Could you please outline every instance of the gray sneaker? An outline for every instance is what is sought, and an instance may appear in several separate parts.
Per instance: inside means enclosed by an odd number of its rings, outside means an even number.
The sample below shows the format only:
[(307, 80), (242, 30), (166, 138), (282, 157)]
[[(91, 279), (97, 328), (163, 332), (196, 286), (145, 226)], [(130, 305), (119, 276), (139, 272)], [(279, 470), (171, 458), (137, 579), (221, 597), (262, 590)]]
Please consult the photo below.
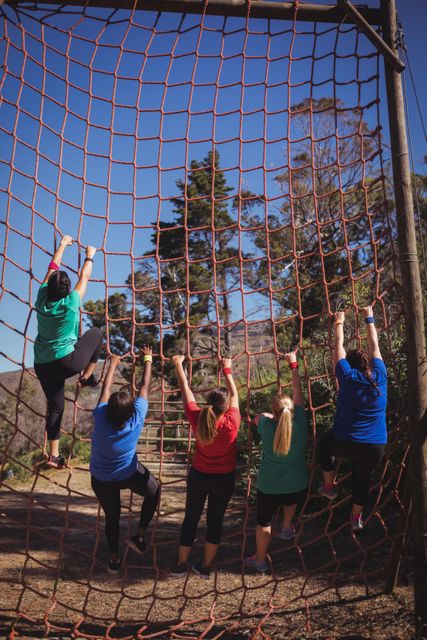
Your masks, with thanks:
[(295, 536), (295, 529), (294, 527), (291, 527), (287, 528), (283, 528), (280, 533), (279, 536), (282, 540), (290, 540), (294, 538)]
[(335, 484), (333, 488), (327, 490), (324, 483), (321, 483), (318, 488), (318, 492), (322, 497), (326, 497), (327, 498), (331, 501), (337, 498), (338, 494), (338, 491)]

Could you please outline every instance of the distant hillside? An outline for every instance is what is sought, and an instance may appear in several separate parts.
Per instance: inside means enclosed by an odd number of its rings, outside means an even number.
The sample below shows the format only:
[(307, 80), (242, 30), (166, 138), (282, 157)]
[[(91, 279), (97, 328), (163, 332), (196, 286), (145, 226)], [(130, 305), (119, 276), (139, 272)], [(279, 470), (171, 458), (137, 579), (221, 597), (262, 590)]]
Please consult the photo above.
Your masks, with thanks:
[[(2, 448), (7, 447), (10, 453), (14, 454), (23, 452), (35, 448), (43, 442), (45, 421), (46, 401), (40, 385), (32, 369), (23, 371), (8, 372), (0, 374), (0, 444)], [(74, 416), (74, 402), (76, 394), (75, 376), (66, 382), (66, 402), (62, 426), (67, 432), (72, 432), (75, 423), (77, 433), (87, 433), (91, 426), (91, 412), (95, 405), (99, 394), (99, 389), (83, 389), (78, 391), (78, 407)], [(101, 375), (102, 363), (97, 370), (97, 375)], [(20, 387), (19, 399), (17, 393)]]

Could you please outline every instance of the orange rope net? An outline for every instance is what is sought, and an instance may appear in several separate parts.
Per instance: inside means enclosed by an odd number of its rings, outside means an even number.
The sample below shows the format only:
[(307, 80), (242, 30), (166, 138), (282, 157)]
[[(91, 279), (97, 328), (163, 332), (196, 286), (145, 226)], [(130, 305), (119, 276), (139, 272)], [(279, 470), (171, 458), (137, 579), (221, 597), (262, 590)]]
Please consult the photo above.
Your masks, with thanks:
[[(392, 544), (401, 544), (395, 529), (398, 513), (406, 515), (401, 498), (407, 448), (399, 387), (404, 383), (401, 302), (394, 250), (394, 226), (388, 194), (388, 166), (383, 155), (378, 54), (352, 25), (299, 24), (297, 2), (293, 23), (259, 19), (248, 19), (85, 8), (34, 8), (23, 3), (22, 8), (1, 7), (2, 95), (0, 114), (1, 210), (1, 334), (4, 370), (19, 369), (1, 376), (2, 537), (4, 593), (0, 599), (10, 637), (31, 632), (89, 638), (226, 638), (244, 628), (263, 638), (276, 613), (281, 613), (290, 628), (309, 630), (317, 605), (345, 600), (351, 585), (368, 595), (381, 579)], [(151, 528), (150, 547), (140, 562), (126, 551), (124, 576), (118, 581), (106, 577), (103, 519), (90, 487), (88, 465), (78, 457), (88, 440), (95, 396), (67, 386), (63, 440), (69, 443), (68, 469), (48, 472), (27, 454), (43, 450), (44, 401), (40, 401), (31, 361), (36, 330), (33, 303), (59, 233), (72, 234), (79, 248), (91, 243), (99, 247), (88, 295), (99, 302), (88, 304), (81, 322), (105, 325), (107, 354), (118, 345), (127, 353), (135, 382), (135, 356), (143, 336), (155, 344), (157, 368), (147, 424), (140, 443), (139, 455), (161, 482), (161, 502)], [(289, 543), (274, 537), (270, 550), (271, 574), (254, 576), (244, 568), (244, 557), (253, 552), (255, 521), (251, 493), (258, 455), (246, 424), (240, 429), (239, 484), (228, 510), (215, 575), (209, 582), (171, 579), (167, 570), (174, 558), (185, 501), (185, 484), (191, 441), (169, 371), (173, 347), (189, 355), (194, 387), (202, 390), (216, 383), (217, 355), (232, 352), (246, 420), (258, 410), (268, 410), (268, 392), (290, 383), (279, 354), (298, 345), (312, 430), (308, 446), (311, 480), (308, 498), (300, 510), (297, 538)], [(390, 377), (389, 442), (386, 456), (372, 481), (366, 531), (357, 538), (349, 528), (348, 468), (341, 466), (340, 499), (331, 505), (316, 496), (319, 468), (315, 453), (318, 434), (331, 425), (336, 394), (330, 356), (329, 314), (339, 308), (352, 308), (347, 337), (353, 344), (364, 344), (364, 326), (358, 310), (373, 300)], [(139, 497), (123, 494), (122, 547), (135, 522)], [(81, 263), (74, 248), (64, 259), (71, 272)]]

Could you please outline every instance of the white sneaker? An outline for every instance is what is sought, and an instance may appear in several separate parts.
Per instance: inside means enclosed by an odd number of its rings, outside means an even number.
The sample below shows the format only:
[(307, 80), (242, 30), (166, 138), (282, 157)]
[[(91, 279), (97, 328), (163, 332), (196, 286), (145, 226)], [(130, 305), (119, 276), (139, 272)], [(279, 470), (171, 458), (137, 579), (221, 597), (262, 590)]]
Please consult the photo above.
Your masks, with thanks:
[(356, 515), (358, 514), (352, 514), (351, 517), (351, 527), (354, 532), (363, 530), (364, 526), (362, 515), (362, 514)]

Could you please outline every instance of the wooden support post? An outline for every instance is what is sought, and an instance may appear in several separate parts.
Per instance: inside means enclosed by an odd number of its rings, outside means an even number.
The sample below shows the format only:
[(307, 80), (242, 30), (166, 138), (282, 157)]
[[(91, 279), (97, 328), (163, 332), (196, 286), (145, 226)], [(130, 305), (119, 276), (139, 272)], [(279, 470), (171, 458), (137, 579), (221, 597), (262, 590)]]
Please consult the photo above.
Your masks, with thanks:
[(337, 0), (337, 4), (358, 27), (372, 43), (380, 53), (382, 53), (384, 57), (387, 61), (396, 71), (401, 72), (405, 69), (405, 66), (400, 59), (397, 53), (388, 46), (380, 36), (352, 3), (350, 0)]
[[(412, 190), (405, 122), (404, 102), (400, 75), (385, 62), (385, 71), (392, 156), (399, 253), (404, 299), (408, 379), (408, 388), (409, 432), (411, 451), (409, 461), (412, 531), (414, 558), (415, 608), (417, 631), (417, 638), (427, 638), (427, 440), (424, 430), (427, 405), (427, 371), (423, 305), (413, 210)], [(397, 29), (395, 0), (380, 0), (383, 13), (383, 37), (392, 50), (396, 51), (395, 40)]]

